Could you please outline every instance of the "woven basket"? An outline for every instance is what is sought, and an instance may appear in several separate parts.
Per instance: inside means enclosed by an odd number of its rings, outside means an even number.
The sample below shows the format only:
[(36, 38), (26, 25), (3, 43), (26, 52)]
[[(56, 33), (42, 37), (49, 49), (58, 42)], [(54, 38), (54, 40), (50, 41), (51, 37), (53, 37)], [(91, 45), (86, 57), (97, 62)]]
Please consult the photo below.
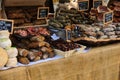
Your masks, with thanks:
[(81, 48), (79, 48), (67, 51), (62, 51), (58, 49), (54, 49), (55, 53), (64, 57), (67, 57), (75, 55), (82, 53), (83, 53), (83, 52), (86, 47), (86, 46), (81, 45)]
[(0, 68), (4, 67), (4, 66), (7, 62), (8, 61), (8, 57), (7, 53), (4, 49), (0, 47)]

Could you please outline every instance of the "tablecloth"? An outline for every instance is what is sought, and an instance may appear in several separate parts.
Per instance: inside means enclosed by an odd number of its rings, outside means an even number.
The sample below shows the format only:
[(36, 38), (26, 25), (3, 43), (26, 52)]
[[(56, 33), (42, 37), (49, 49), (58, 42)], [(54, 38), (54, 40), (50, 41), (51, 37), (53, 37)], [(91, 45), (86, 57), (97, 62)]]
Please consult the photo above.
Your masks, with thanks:
[(2, 71), (0, 71), (0, 80), (120, 80), (119, 76), (120, 74), (120, 43), (116, 43), (118, 44), (113, 44), (105, 46), (94, 48), (92, 49), (88, 52), (84, 54), (80, 54), (65, 58), (63, 58), (51, 61), (40, 63), (28, 66), (20, 67), (15, 68)]

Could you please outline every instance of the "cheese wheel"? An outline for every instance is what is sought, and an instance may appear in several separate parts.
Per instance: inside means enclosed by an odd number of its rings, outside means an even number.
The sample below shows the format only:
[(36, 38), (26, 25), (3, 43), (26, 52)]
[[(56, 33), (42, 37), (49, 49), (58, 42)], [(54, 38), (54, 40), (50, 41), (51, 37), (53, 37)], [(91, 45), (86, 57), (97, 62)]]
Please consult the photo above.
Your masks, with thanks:
[(18, 55), (18, 51), (17, 48), (13, 47), (10, 47), (6, 49), (7, 53), (9, 58), (14, 58)]
[(17, 65), (17, 58), (9, 58), (6, 65), (8, 67), (16, 67)]
[(12, 43), (10, 39), (8, 38), (0, 38), (0, 47), (4, 48), (11, 47)]
[(0, 68), (4, 67), (4, 66), (7, 62), (8, 61), (8, 57), (7, 53), (4, 49), (0, 47)]
[(0, 31), (0, 38), (9, 38), (10, 32), (9, 34), (8, 30), (2, 30), (4, 31)]

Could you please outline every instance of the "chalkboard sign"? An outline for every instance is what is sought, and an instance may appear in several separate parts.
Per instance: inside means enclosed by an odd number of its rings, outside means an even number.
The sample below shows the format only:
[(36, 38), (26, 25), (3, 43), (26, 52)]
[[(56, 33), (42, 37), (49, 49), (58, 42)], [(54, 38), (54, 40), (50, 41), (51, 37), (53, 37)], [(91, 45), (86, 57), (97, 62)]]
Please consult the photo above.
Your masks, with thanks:
[(1, 19), (0, 20), (0, 30), (8, 30), (11, 34), (13, 30), (13, 20)]
[(78, 5), (79, 11), (87, 11), (89, 8), (89, 1), (78, 1)]
[(113, 20), (113, 11), (109, 12), (108, 12), (104, 14), (104, 19), (103, 17), (104, 21), (104, 24), (111, 23)]
[(49, 8), (50, 7), (38, 7), (37, 19), (43, 19), (48, 18)]
[(102, 5), (102, 0), (94, 0), (93, 3), (93, 8), (97, 8), (98, 6)]
[(66, 32), (66, 41), (70, 41), (71, 39), (71, 31), (69, 30), (65, 30)]

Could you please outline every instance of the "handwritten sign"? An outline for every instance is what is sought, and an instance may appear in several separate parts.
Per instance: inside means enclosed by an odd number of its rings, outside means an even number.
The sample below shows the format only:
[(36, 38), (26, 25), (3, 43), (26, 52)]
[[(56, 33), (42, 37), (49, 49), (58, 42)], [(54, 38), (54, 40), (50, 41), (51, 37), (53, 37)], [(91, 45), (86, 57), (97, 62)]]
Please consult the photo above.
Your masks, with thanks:
[(104, 21), (104, 24), (111, 23), (112, 23), (113, 19), (113, 11), (109, 12), (108, 12), (104, 14), (104, 19), (103, 17)]
[(38, 7), (37, 19), (43, 19), (48, 18), (49, 8), (50, 7)]
[(89, 8), (89, 1), (78, 1), (79, 12), (80, 11), (87, 11)]
[(11, 34), (13, 30), (13, 20), (1, 19), (0, 20), (0, 30), (8, 30)]
[(71, 31), (67, 30), (65, 30), (66, 32), (66, 41), (70, 41), (71, 39)]
[(97, 8), (98, 6), (102, 5), (102, 0), (94, 0), (93, 3), (93, 8)]

